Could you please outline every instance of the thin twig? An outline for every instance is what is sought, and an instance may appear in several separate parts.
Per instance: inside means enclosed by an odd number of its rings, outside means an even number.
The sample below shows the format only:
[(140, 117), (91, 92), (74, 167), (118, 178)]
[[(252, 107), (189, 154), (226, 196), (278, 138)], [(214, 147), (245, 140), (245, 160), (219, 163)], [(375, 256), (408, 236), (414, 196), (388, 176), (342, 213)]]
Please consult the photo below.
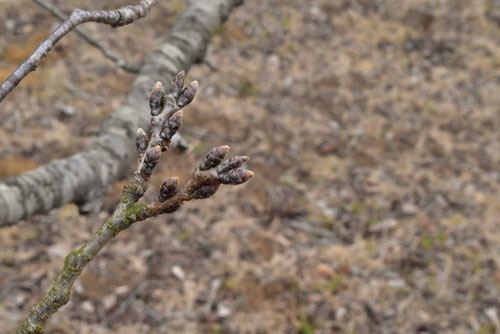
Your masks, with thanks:
[(123, 7), (117, 10), (105, 11), (87, 11), (79, 9), (75, 9), (69, 18), (64, 22), (41, 43), (38, 47), (7, 79), (0, 87), (0, 104), (4, 99), (27, 75), (38, 67), (40, 62), (52, 49), (58, 41), (82, 23), (91, 22), (104, 23), (116, 27), (123, 26), (131, 23), (138, 19), (145, 17), (148, 13), (152, 6), (158, 2), (158, 0), (141, 0), (139, 4), (135, 6), (129, 6)]
[[(88, 43), (101, 51), (104, 56), (114, 62), (120, 67), (124, 70), (133, 73), (139, 73), (139, 66), (130, 64), (116, 54), (112, 51), (108, 49), (105, 45), (96, 39), (83, 29), (80, 27), (75, 27), (75, 31)], [(32, 0), (37, 4), (46, 9), (55, 16), (55, 17), (64, 22), (69, 18), (55, 6), (48, 3), (44, 0)]]
[(171, 213), (179, 209), (184, 202), (196, 199), (205, 199), (215, 194), (221, 184), (240, 184), (249, 180), (254, 174), (250, 171), (238, 168), (249, 159), (245, 156), (239, 156), (223, 161), (228, 150), (229, 146), (221, 146), (210, 151), (185, 185), (177, 189), (178, 177), (170, 178), (160, 186), (158, 199), (148, 204), (136, 204), (147, 190), (152, 172), (158, 163), (162, 151), (166, 151), (170, 148), (172, 139), (181, 125), (182, 117), (182, 108), (193, 100), (198, 86), (197, 82), (193, 82), (184, 88), (184, 72), (180, 72), (174, 79), (170, 93), (166, 95), (160, 82), (156, 83), (150, 97), (151, 121), (151, 133), (149, 137), (144, 130), (138, 129), (136, 137), (136, 143), (139, 154), (139, 164), (130, 184), (124, 188), (121, 200), (112, 216), (99, 228), (90, 241), (80, 248), (72, 252), (65, 258), (64, 265), (52, 287), (38, 304), (32, 307), (27, 318), (18, 331), (18, 334), (35, 334), (43, 333), (45, 323), (50, 316), (68, 302), (72, 286), (85, 267), (112, 238), (135, 223), (162, 214)]

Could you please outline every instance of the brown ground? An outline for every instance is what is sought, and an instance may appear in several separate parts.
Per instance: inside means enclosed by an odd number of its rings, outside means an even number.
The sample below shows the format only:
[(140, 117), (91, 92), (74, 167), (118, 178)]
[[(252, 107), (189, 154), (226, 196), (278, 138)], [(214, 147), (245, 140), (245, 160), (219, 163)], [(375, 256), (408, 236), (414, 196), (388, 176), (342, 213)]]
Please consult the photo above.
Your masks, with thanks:
[[(121, 234), (92, 262), (74, 288), (70, 303), (49, 321), (48, 333), (500, 333), (500, 2), (496, 0), (387, 1), (349, 0), (247, 0), (215, 34), (207, 58), (217, 65), (217, 72), (202, 64), (191, 69), (188, 78), (200, 80), (200, 94), (186, 111), (182, 131), (193, 149), (183, 156), (168, 155), (153, 182), (177, 175), (184, 179), (211, 146), (231, 144), (233, 154), (249, 154), (255, 178), (243, 187), (225, 187), (213, 199), (189, 203), (177, 213), (135, 225)], [(34, 74), (2, 104), (0, 111), (0, 177), (25, 171), (52, 159), (75, 152), (92, 140), (95, 128), (118, 106), (132, 79), (74, 35), (68, 36)], [(55, 278), (66, 253), (84, 243), (109, 214), (105, 212), (81, 217), (74, 205), (70, 205), (0, 231), (0, 333), (11, 333)], [(0, 1), (0, 77), (6, 76), (54, 26), (56, 20), (29, 1)], [(172, 24), (184, 1), (163, 1), (148, 18), (118, 30), (90, 24), (84, 27), (130, 60), (139, 61)], [(102, 1), (56, 1), (63, 8), (102, 8)], [(118, 185), (105, 204), (110, 208), (120, 193)], [(108, 9), (131, 1), (107, 1)], [(67, 89), (67, 81), (78, 89)]]

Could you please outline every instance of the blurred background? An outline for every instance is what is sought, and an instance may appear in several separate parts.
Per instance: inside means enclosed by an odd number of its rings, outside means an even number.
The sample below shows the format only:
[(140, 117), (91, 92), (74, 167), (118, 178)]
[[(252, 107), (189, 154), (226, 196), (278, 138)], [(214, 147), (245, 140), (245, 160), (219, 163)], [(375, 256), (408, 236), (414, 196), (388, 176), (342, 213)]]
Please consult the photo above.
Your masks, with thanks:
[[(191, 145), (189, 153), (164, 156), (152, 179), (155, 186), (173, 175), (185, 180), (210, 148), (228, 143), (232, 154), (247, 154), (256, 177), (241, 187), (224, 187), (210, 200), (189, 202), (174, 214), (144, 221), (119, 234), (87, 267), (73, 289), (70, 303), (50, 319), (46, 333), (476, 333), (500, 333), (500, 0), (282, 0), (248, 1), (214, 32), (206, 57), (213, 66), (197, 65), (189, 70), (187, 79), (200, 81), (199, 95), (185, 111), (181, 132)], [(73, 33), (64, 38), (36, 72), (31, 74), (0, 106), (0, 178), (25, 172), (51, 160), (77, 152), (95, 139), (96, 129), (121, 102), (135, 76), (118, 68)], [(73, 204), (0, 230), (0, 333), (12, 333), (56, 277), (66, 254), (90, 238), (119, 200), (124, 180), (106, 197), (103, 212), (82, 216)], [(58, 24), (58, 20), (30, 0), (0, 1), (0, 79), (5, 79)], [(130, 62), (139, 63), (168, 30), (186, 3), (180, 0), (163, 0), (146, 18), (119, 29), (91, 24), (82, 27)], [(130, 4), (130, 0), (50, 1), (68, 14), (73, 8), (110, 9)]]

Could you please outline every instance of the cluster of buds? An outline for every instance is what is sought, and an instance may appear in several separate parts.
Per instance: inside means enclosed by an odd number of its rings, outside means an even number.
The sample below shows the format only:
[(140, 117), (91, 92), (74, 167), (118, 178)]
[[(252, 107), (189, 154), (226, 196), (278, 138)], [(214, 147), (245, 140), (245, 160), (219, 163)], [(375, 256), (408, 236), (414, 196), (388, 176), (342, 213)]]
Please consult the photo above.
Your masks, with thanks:
[(229, 146), (220, 146), (211, 150), (206, 156), (195, 173), (198, 171), (204, 171), (208, 172), (213, 176), (212, 183), (205, 184), (195, 190), (191, 195), (191, 199), (202, 199), (210, 197), (215, 194), (221, 184), (231, 184), (236, 185), (241, 184), (249, 180), (255, 174), (249, 170), (238, 168), (250, 159), (246, 156), (237, 156), (224, 161), (223, 161), (230, 148)]
[[(162, 83), (157, 82), (152, 90), (149, 103), (151, 112), (151, 133), (149, 137), (144, 130), (138, 129), (136, 137), (136, 145), (140, 156), (138, 169), (132, 182), (133, 188), (139, 190), (138, 194), (142, 196), (148, 186), (149, 180), (153, 170), (158, 163), (162, 152), (169, 149), (172, 138), (178, 131), (182, 123), (182, 108), (188, 104), (194, 99), (198, 86), (196, 80), (184, 88), (184, 72), (180, 72), (173, 81), (170, 92), (166, 95)], [(181, 187), (178, 187), (178, 178), (174, 177), (167, 180), (160, 186), (157, 200), (151, 204), (149, 214), (154, 215), (173, 212), (179, 209), (183, 202), (193, 199), (202, 199), (210, 197), (215, 194), (221, 184), (230, 184), (237, 185), (245, 182), (253, 176), (253, 172), (240, 168), (242, 164), (248, 161), (248, 156), (238, 156), (224, 160), (230, 146), (220, 146), (211, 150), (206, 156), (189, 181)]]
[[(198, 85), (196, 80), (183, 89), (185, 73), (182, 71), (174, 78), (170, 92), (167, 95), (161, 82), (156, 82), (150, 95), (149, 103), (151, 115), (151, 136), (148, 136), (142, 128), (138, 129), (136, 136), (136, 146), (140, 156), (138, 172), (136, 174), (146, 182), (160, 159), (161, 152), (168, 150), (173, 136), (177, 133), (182, 123), (182, 112), (181, 108), (187, 105), (194, 99)], [(143, 184), (141, 186), (143, 189), (147, 186)]]

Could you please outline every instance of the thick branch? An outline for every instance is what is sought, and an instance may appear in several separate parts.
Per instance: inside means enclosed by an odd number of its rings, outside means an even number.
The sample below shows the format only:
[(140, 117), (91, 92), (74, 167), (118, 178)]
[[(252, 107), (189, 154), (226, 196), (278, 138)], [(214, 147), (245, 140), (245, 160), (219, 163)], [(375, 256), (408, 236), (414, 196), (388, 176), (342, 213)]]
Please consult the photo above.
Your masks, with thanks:
[(117, 10), (107, 11), (87, 11), (75, 9), (69, 18), (64, 22), (41, 43), (38, 47), (9, 77), (0, 87), (0, 104), (4, 99), (28, 74), (36, 69), (43, 58), (48, 54), (58, 41), (82, 23), (91, 22), (104, 23), (116, 27), (126, 25), (146, 16), (152, 6), (157, 3), (157, 0), (142, 0), (137, 6), (129, 6), (121, 8)]
[[(84, 40), (92, 46), (100, 50), (103, 55), (104, 56), (117, 64), (121, 68), (126, 71), (133, 73), (139, 73), (139, 66), (133, 65), (128, 63), (120, 57), (115, 53), (106, 47), (106, 46), (80, 27), (76, 26), (74, 29)], [(50, 4), (44, 0), (32, 0), (52, 13), (56, 17), (60, 20), (65, 22), (69, 18), (61, 11), (57, 7)]]
[[(242, 1), (239, 0), (192, 0), (187, 9), (182, 13), (165, 39), (152, 53), (147, 56), (139, 74), (120, 108), (113, 112), (110, 117), (102, 126), (99, 137), (88, 149), (67, 158), (56, 160), (27, 173), (0, 181), (0, 226), (9, 225), (34, 214), (47, 212), (52, 209), (73, 202), (79, 204), (87, 202), (97, 197), (115, 181), (129, 174), (135, 155), (135, 145), (133, 135), (138, 127), (147, 128), (149, 123), (148, 113), (144, 111), (144, 102), (156, 80), (160, 78), (165, 82), (171, 81), (175, 74), (182, 69), (186, 69), (204, 56), (212, 30), (224, 21), (231, 10)], [(176, 136), (174, 136), (172, 145), (175, 146)]]

